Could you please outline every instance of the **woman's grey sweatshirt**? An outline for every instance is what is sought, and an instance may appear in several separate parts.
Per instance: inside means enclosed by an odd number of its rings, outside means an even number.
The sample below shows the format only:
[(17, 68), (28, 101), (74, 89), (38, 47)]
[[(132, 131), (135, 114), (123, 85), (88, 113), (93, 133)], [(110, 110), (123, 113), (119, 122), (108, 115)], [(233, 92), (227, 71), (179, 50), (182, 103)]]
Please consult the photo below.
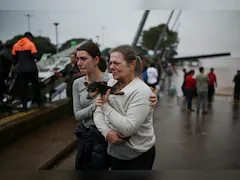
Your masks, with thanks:
[[(95, 104), (95, 99), (87, 99), (88, 91), (87, 93), (87, 88), (84, 84), (85, 81), (86, 83), (86, 76), (85, 76), (75, 80), (73, 84), (73, 106), (75, 118), (80, 122), (78, 123), (83, 123), (85, 127), (89, 128), (91, 125), (95, 125), (93, 119), (93, 112), (94, 112), (96, 107)], [(102, 81), (108, 82), (109, 79), (112, 78), (112, 75), (108, 73), (104, 73), (101, 80)], [(77, 128), (76, 131), (78, 128), (77, 126)]]
[[(150, 103), (149, 98), (152, 92), (151, 90), (140, 78), (136, 77), (126, 86), (120, 91), (124, 91), (124, 95), (109, 95), (109, 103), (105, 103), (102, 107), (97, 107), (94, 113), (94, 120), (95, 124), (100, 132), (102, 133), (105, 138), (110, 130), (114, 130), (126, 137), (130, 137), (128, 140), (122, 143), (114, 145), (109, 143), (108, 150), (108, 154), (119, 159), (126, 160), (134, 159), (154, 146), (155, 142), (155, 137), (153, 125), (153, 115), (154, 109), (150, 107)], [(113, 86), (117, 81), (111, 78), (108, 83), (109, 86)]]

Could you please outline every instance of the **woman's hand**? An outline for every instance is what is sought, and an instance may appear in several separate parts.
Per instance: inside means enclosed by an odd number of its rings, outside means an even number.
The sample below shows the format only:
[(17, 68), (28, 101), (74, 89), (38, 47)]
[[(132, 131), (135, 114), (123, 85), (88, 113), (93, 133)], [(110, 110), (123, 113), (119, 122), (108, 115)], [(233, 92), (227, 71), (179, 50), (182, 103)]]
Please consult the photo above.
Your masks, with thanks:
[(149, 101), (151, 102), (150, 106), (154, 108), (155, 108), (158, 102), (158, 100), (154, 90), (152, 87), (150, 87), (153, 93), (150, 95)]
[(102, 105), (105, 105), (103, 104), (108, 103), (108, 98), (111, 91), (112, 90), (108, 89), (105, 95), (101, 95)]
[(123, 138), (124, 138), (122, 135), (113, 130), (111, 130), (107, 135), (106, 140), (107, 138), (107, 141), (111, 144), (118, 144), (125, 141)]
[(96, 102), (96, 106), (102, 106), (102, 104), (103, 106), (102, 101), (100, 94), (96, 99), (95, 104)]

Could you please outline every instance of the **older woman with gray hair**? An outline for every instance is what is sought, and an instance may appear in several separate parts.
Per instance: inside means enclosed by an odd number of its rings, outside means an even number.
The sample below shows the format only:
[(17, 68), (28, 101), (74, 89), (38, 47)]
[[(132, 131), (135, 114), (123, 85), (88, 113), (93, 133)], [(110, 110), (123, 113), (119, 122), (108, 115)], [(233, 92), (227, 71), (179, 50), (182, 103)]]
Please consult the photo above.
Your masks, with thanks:
[(116, 170), (151, 170), (155, 157), (155, 137), (153, 125), (153, 116), (154, 108), (150, 107), (149, 97), (152, 93), (150, 88), (144, 83), (140, 77), (141, 75), (141, 59), (137, 56), (135, 51), (129, 46), (119, 46), (110, 51), (110, 69), (114, 78), (108, 81), (108, 86), (114, 86), (124, 93), (124, 95), (120, 96), (110, 94), (110, 90), (104, 95), (99, 96), (96, 101), (96, 110), (94, 113), (94, 121), (96, 126), (108, 142), (108, 153), (110, 156), (110, 161), (111, 169)]

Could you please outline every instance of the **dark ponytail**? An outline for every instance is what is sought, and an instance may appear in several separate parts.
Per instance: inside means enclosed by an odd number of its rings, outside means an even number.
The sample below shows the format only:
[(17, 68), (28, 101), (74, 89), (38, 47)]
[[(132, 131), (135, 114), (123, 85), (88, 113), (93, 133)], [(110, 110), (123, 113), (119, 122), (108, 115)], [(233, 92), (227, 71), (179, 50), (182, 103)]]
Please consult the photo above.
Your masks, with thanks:
[(105, 72), (107, 68), (107, 64), (105, 59), (103, 57), (99, 57), (99, 61), (98, 65), (99, 69), (103, 72)]

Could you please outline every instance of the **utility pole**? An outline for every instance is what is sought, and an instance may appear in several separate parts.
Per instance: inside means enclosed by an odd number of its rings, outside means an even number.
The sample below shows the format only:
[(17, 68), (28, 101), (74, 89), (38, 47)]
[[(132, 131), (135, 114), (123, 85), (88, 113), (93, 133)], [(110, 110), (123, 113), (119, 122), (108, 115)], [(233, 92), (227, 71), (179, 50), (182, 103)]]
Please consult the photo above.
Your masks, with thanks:
[(135, 47), (137, 46), (138, 40), (141, 34), (142, 30), (147, 18), (150, 11), (151, 10), (146, 10), (143, 15), (142, 19), (139, 25), (139, 27), (133, 41), (132, 46)]
[(174, 31), (178, 31), (178, 29), (181, 23), (178, 23)]
[[(182, 12), (182, 10), (180, 10), (177, 16), (171, 29), (171, 31), (177, 31), (178, 28), (180, 24), (178, 21), (179, 19)], [(167, 54), (167, 57), (169, 57), (171, 52), (171, 50), (170, 48)], [(175, 30), (174, 30), (176, 23), (177, 25), (177, 26)], [(177, 23), (178, 22), (178, 25)]]
[(167, 29), (169, 23), (171, 19), (174, 12), (174, 10), (172, 10), (167, 22), (167, 24), (165, 25), (163, 30), (160, 35), (156, 45), (154, 49), (154, 55), (156, 56), (157, 55), (157, 51), (162, 40), (164, 36)]
[(58, 44), (58, 31), (57, 26), (60, 24), (58, 23), (54, 23), (54, 24), (56, 28), (56, 49), (57, 55), (59, 53)]
[(173, 25), (171, 29), (173, 31), (175, 26), (179, 19), (182, 12), (182, 10), (180, 10), (177, 16)]
[(33, 17), (33, 15), (27, 14), (25, 15), (23, 15), (27, 17), (28, 21), (28, 32), (30, 32), (30, 17)]

